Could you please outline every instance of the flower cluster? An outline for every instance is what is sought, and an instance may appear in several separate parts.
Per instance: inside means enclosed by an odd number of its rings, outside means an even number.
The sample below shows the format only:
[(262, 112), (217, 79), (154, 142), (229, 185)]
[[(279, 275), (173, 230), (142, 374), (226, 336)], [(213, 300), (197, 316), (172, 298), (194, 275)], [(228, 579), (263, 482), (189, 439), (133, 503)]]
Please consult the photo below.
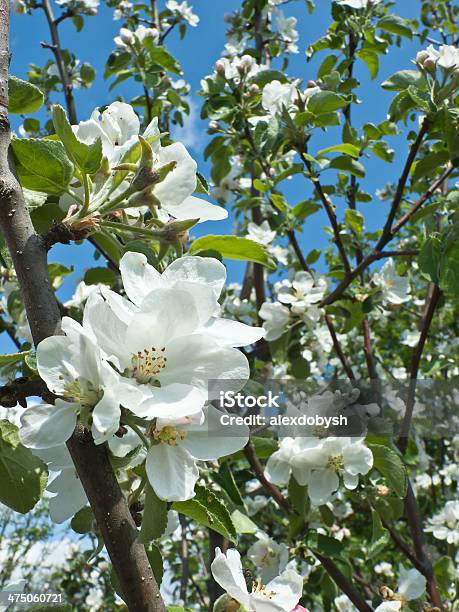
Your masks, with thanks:
[(160, 498), (168, 500), (184, 500), (192, 497), (199, 474), (196, 461), (207, 461), (237, 451), (248, 441), (247, 427), (236, 428), (230, 437), (207, 434), (207, 421), (216, 409), (206, 403), (213, 396), (208, 383), (220, 380), (235, 390), (241, 389), (249, 377), (248, 360), (236, 347), (254, 343), (263, 336), (264, 330), (219, 317), (218, 300), (226, 278), (225, 267), (213, 258), (183, 257), (170, 264), (162, 274), (149, 264), (144, 254), (128, 252), (119, 263), (126, 298), (105, 288), (90, 294), (85, 304), (82, 325), (65, 316), (62, 323), (63, 336), (47, 338), (37, 347), (37, 368), (48, 388), (59, 397), (54, 405), (43, 404), (25, 411), (22, 417), (21, 438), (26, 447), (41, 450), (62, 446), (71, 435), (78, 420), (90, 428), (96, 444), (109, 440), (123, 428), (132, 433), (124, 445), (126, 454), (143, 445), (147, 451), (146, 471), (152, 487)]

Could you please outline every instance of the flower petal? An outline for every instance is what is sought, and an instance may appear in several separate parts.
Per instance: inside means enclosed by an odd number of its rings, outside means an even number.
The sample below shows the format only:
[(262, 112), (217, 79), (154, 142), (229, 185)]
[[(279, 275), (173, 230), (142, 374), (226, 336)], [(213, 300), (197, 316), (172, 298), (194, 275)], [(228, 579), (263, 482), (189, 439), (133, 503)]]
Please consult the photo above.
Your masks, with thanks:
[(41, 341), (37, 348), (37, 366), (40, 376), (45, 382), (48, 388), (52, 393), (61, 394), (64, 392), (66, 384), (71, 382), (78, 378), (78, 372), (75, 366), (75, 351), (73, 351), (68, 338), (60, 336), (52, 336)]
[(311, 502), (314, 506), (319, 506), (329, 502), (333, 493), (339, 488), (339, 479), (337, 474), (331, 469), (318, 469), (312, 471), (309, 478), (308, 487), (308, 491)]
[(102, 444), (114, 435), (119, 428), (121, 411), (119, 401), (114, 394), (106, 390), (101, 400), (97, 403), (92, 412), (92, 429), (91, 429), (95, 444)]
[(207, 334), (215, 340), (219, 345), (229, 347), (240, 347), (247, 346), (254, 343), (263, 338), (265, 334), (265, 330), (260, 327), (253, 327), (240, 322), (228, 319), (212, 317), (200, 331), (204, 334)]
[(225, 266), (221, 262), (214, 258), (195, 256), (187, 256), (174, 260), (163, 273), (163, 281), (169, 284), (178, 283), (183, 280), (198, 283), (212, 287), (215, 292), (216, 298), (218, 299), (224, 286), (227, 274)]
[(169, 204), (167, 207), (167, 212), (173, 217), (180, 220), (199, 219), (198, 223), (202, 223), (206, 221), (216, 221), (226, 219), (228, 216), (228, 211), (222, 207), (211, 203), (203, 199), (193, 196), (189, 196), (180, 204), (176, 206)]
[(178, 419), (196, 414), (201, 411), (205, 403), (207, 396), (205, 392), (189, 385), (175, 383), (161, 387), (150, 387), (150, 397), (144, 399), (140, 405), (131, 408), (132, 412), (138, 416), (148, 418)]
[(78, 404), (70, 403), (57, 399), (55, 405), (43, 404), (31, 407), (25, 410), (21, 416), (21, 427), (19, 433), (21, 440), (26, 447), (37, 449), (45, 449), (57, 446), (66, 442), (71, 436), (74, 430), (76, 423), (76, 415), (80, 407)]
[(155, 186), (154, 191), (155, 196), (159, 199), (163, 208), (167, 210), (169, 206), (178, 206), (195, 191), (197, 182), (196, 175), (197, 164), (192, 158), (182, 143), (175, 143), (160, 149), (159, 155), (161, 166), (173, 161), (177, 162), (176, 168), (171, 172), (167, 176), (164, 180)]
[(140, 306), (144, 298), (152, 291), (157, 288), (162, 286), (161, 275), (154, 267), (149, 264), (145, 255), (141, 253), (133, 252), (128, 252), (120, 259), (120, 270), (126, 294), (133, 303)]
[(234, 599), (241, 604), (247, 607), (249, 604), (249, 597), (242, 567), (240, 555), (238, 551), (234, 549), (228, 549), (225, 556), (220, 549), (216, 547), (214, 560), (211, 565), (212, 574), (216, 582)]
[(47, 491), (58, 494), (49, 499), (49, 510), (51, 519), (56, 523), (61, 523), (72, 517), (75, 513), (87, 504), (87, 498), (80, 480), (74, 468), (64, 469), (48, 486)]
[(212, 460), (229, 455), (241, 449), (247, 444), (249, 437), (249, 428), (245, 425), (225, 427), (220, 424), (220, 418), (223, 413), (210, 404), (207, 409), (207, 420), (201, 425), (195, 424), (179, 427), (180, 430), (186, 432), (186, 437), (178, 443), (183, 447), (196, 459), (205, 461)]
[(195, 495), (194, 491), (194, 487), (199, 476), (199, 472), (194, 459), (189, 454), (186, 450), (176, 446), (171, 446), (167, 444), (159, 444), (152, 447), (147, 455), (146, 466), (146, 471), (150, 484), (159, 498), (168, 501), (184, 501), (190, 499)]

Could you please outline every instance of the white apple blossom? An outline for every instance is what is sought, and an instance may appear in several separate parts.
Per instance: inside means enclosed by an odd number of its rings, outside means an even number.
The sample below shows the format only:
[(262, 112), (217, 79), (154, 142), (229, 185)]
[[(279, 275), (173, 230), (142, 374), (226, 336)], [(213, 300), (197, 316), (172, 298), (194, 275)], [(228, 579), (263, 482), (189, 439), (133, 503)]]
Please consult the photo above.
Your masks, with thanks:
[(197, 461), (210, 461), (233, 453), (243, 448), (247, 444), (249, 437), (249, 430), (247, 426), (232, 426), (231, 435), (219, 435), (215, 433), (212, 424), (218, 423), (221, 413), (210, 404), (205, 410), (205, 421), (200, 414), (194, 418), (174, 419), (157, 419), (155, 424), (146, 433), (154, 441), (148, 452), (146, 463), (146, 471), (150, 484), (159, 498), (168, 501), (184, 501), (190, 499), (194, 496), (194, 488), (199, 476)]
[(420, 331), (416, 330), (417, 331), (406, 331), (403, 336), (402, 343), (407, 346), (411, 347), (415, 347), (418, 344), (420, 336)]
[(286, 569), (288, 561), (288, 557), (289, 551), (287, 546), (283, 543), (278, 543), (262, 531), (258, 531), (255, 535), (258, 540), (248, 548), (247, 554), (248, 558), (252, 561), (261, 577), (262, 581), (266, 583), (273, 579)]
[(383, 562), (380, 563), (375, 565), (374, 569), (377, 574), (385, 576), (389, 578), (393, 578), (394, 576), (393, 568), (392, 564), (383, 561)]
[(148, 264), (144, 254), (130, 252), (121, 259), (120, 266), (124, 287), (130, 301), (108, 290), (103, 291), (103, 296), (93, 294), (85, 306), (83, 327), (96, 338), (99, 346), (118, 372), (122, 374), (120, 378), (125, 385), (118, 389), (120, 400), (125, 407), (141, 417), (179, 418), (199, 413), (208, 397), (210, 381), (223, 380), (239, 390), (249, 376), (248, 362), (245, 356), (233, 347), (250, 344), (263, 337), (264, 329), (251, 327), (239, 322), (217, 317), (219, 296), (226, 277), (225, 267), (219, 262), (211, 258), (185, 257), (176, 260), (161, 274)]
[(126, 28), (121, 28), (118, 36), (113, 39), (117, 47), (122, 48), (129, 48), (136, 40), (143, 45), (145, 38), (151, 38), (155, 44), (159, 39), (159, 31), (155, 28), (148, 28), (142, 25), (139, 25), (134, 32)]
[(134, 5), (130, 2), (127, 0), (120, 0), (122, 1), (118, 3), (117, 7), (114, 12), (113, 17), (114, 20), (119, 20), (125, 18), (132, 10)]
[[(221, 220), (228, 216), (227, 211), (200, 198), (193, 196), (197, 186), (196, 169), (197, 165), (184, 146), (179, 142), (163, 147), (160, 142), (160, 133), (158, 127), (158, 119), (155, 117), (144, 132), (142, 137), (151, 142), (154, 159), (154, 167), (159, 168), (173, 162), (176, 166), (161, 182), (156, 184), (151, 191), (167, 214), (176, 219), (198, 219), (202, 222), (208, 220)], [(81, 122), (72, 128), (79, 140), (88, 144), (93, 142), (98, 138), (102, 140), (103, 153), (111, 166), (116, 166), (124, 154), (138, 144), (140, 121), (130, 104), (115, 101), (101, 113), (96, 109), (89, 120)], [(67, 208), (72, 202), (68, 195), (61, 196), (60, 204), (62, 208)], [(138, 196), (132, 206), (137, 209), (140, 204)]]
[(250, 612), (277, 612), (282, 611), (289, 612), (293, 610), (301, 597), (303, 585), (303, 578), (296, 572), (290, 569), (286, 570), (265, 585), (261, 584), (261, 580), (254, 584), (253, 590), (249, 594), (244, 576), (239, 551), (230, 548), (225, 555), (216, 547), (214, 560), (211, 566), (212, 575), (216, 581), (227, 593), (233, 599)]
[(400, 579), (399, 577), (397, 592), (393, 593), (389, 590), (387, 591), (386, 600), (375, 609), (375, 612), (397, 612), (405, 608), (408, 602), (419, 598), (425, 593), (426, 585), (426, 579), (419, 571), (413, 568), (408, 570), (401, 565), (399, 569)]
[(297, 19), (294, 17), (286, 17), (281, 9), (275, 9), (275, 22), (278, 33), (283, 41), (287, 43), (286, 50), (287, 52), (297, 54), (299, 51), (297, 44), (299, 40), (299, 35), (296, 29)]
[(121, 413), (119, 395), (124, 382), (115, 371), (106, 361), (98, 346), (76, 321), (65, 316), (62, 321), (62, 329), (67, 336), (53, 336), (45, 339), (37, 346), (37, 370), (51, 392), (63, 397), (66, 401), (58, 399), (55, 405), (42, 404), (25, 411), (21, 418), (20, 437), (27, 447), (39, 449), (48, 448), (65, 443), (71, 435), (76, 424), (78, 412), (84, 421), (92, 420), (91, 430), (96, 444), (103, 443), (117, 431)]
[(426, 528), (426, 531), (431, 532), (434, 537), (439, 540), (443, 540), (450, 544), (457, 546), (459, 545), (459, 501), (455, 500), (447, 501), (443, 509), (429, 520), (429, 524)]
[(195, 27), (199, 24), (199, 17), (193, 13), (193, 7), (188, 6), (188, 2), (185, 0), (179, 4), (176, 0), (168, 0), (166, 3), (166, 7), (178, 17), (186, 21), (190, 26)]
[(436, 62), (437, 65), (447, 70), (452, 70), (456, 71), (459, 70), (459, 50), (455, 46), (451, 45), (441, 45), (438, 50), (431, 44), (426, 50), (429, 55), (429, 58)]
[(297, 93), (296, 87), (290, 83), (281, 83), (277, 79), (265, 85), (263, 89), (262, 96), (262, 107), (272, 115), (274, 115), (281, 112), (284, 107), (288, 109), (291, 107), (295, 100)]
[(397, 274), (396, 265), (393, 259), (389, 259), (382, 267), (380, 271), (374, 274), (373, 281), (382, 291), (384, 301), (388, 302), (395, 305), (399, 305), (409, 300), (410, 298), (410, 288), (409, 279), (406, 277), (402, 277)]
[(356, 9), (363, 9), (368, 7), (371, 6), (379, 4), (382, 0), (338, 0), (338, 4), (344, 5)]
[(265, 321), (264, 326), (266, 333), (265, 339), (268, 341), (273, 341), (279, 338), (286, 330), (289, 319), (289, 310), (285, 306), (278, 302), (271, 303), (265, 301), (259, 311), (259, 316)]
[(330, 437), (322, 439), (305, 438), (283, 438), (280, 443), (279, 449), (269, 457), (265, 470), (266, 478), (276, 484), (287, 484), (292, 473), (299, 484), (308, 486), (308, 493), (313, 505), (319, 506), (330, 502), (334, 492), (338, 490), (341, 478), (345, 487), (349, 489), (354, 489), (358, 486), (359, 474), (366, 475), (373, 466), (373, 456), (370, 449), (366, 447), (361, 438), (337, 437)]
[(56, 4), (64, 7), (71, 6), (75, 6), (78, 11), (85, 14), (92, 15), (96, 15), (100, 2), (100, 0), (56, 0)]
[(258, 243), (262, 244), (266, 246), (274, 240), (276, 236), (276, 232), (270, 228), (269, 222), (265, 220), (259, 225), (253, 222), (248, 222), (248, 232), (246, 237)]
[(308, 272), (297, 272), (292, 282), (284, 282), (280, 287), (278, 293), (278, 300), (283, 304), (290, 305), (293, 313), (299, 315), (308, 314), (308, 310), (313, 320), (317, 320), (319, 313), (315, 312), (317, 309), (314, 305), (318, 303), (323, 297), (327, 289), (328, 284), (325, 278), (318, 275), (313, 275)]

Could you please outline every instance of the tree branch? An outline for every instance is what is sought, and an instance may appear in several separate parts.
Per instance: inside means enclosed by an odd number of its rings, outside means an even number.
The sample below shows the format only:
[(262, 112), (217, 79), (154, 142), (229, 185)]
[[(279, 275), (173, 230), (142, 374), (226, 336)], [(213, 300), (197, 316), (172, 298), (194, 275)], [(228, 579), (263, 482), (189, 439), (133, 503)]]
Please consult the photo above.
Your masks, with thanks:
[(331, 336), (334, 348), (339, 358), (348, 377), (351, 381), (355, 381), (355, 376), (344, 352), (338, 339), (331, 316), (327, 314), (325, 318), (326, 323)]
[[(9, 33), (9, 0), (0, 0), (0, 225), (10, 251), (23, 297), (27, 315), (35, 345), (45, 338), (59, 332), (60, 326), (60, 314), (48, 273), (46, 246), (35, 232), (20, 186), (14, 173), (14, 164), (8, 155), (10, 140), (7, 91), (9, 55), (8, 41)], [(78, 426), (68, 443), (68, 447), (89, 500), (118, 578), (129, 609), (134, 612), (161, 612), (165, 609), (144, 548), (137, 540), (138, 533), (110, 463), (106, 445), (95, 445), (89, 432)]]

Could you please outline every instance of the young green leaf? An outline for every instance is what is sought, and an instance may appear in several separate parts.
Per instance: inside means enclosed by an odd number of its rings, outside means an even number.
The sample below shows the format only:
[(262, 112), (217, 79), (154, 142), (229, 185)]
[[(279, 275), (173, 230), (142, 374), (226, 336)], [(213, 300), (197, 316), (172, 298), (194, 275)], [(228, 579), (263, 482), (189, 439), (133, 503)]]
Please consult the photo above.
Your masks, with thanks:
[(234, 260), (253, 261), (261, 264), (271, 269), (275, 267), (264, 246), (251, 240), (244, 238), (232, 236), (226, 236), (210, 235), (199, 238), (192, 243), (190, 250), (190, 254), (198, 255), (202, 251), (215, 251), (221, 254), (222, 257)]
[(44, 102), (44, 95), (38, 87), (28, 82), (11, 75), (10, 74), (8, 81), (8, 91), (9, 101), (8, 110), (10, 114), (24, 114), (33, 113), (40, 109)]

